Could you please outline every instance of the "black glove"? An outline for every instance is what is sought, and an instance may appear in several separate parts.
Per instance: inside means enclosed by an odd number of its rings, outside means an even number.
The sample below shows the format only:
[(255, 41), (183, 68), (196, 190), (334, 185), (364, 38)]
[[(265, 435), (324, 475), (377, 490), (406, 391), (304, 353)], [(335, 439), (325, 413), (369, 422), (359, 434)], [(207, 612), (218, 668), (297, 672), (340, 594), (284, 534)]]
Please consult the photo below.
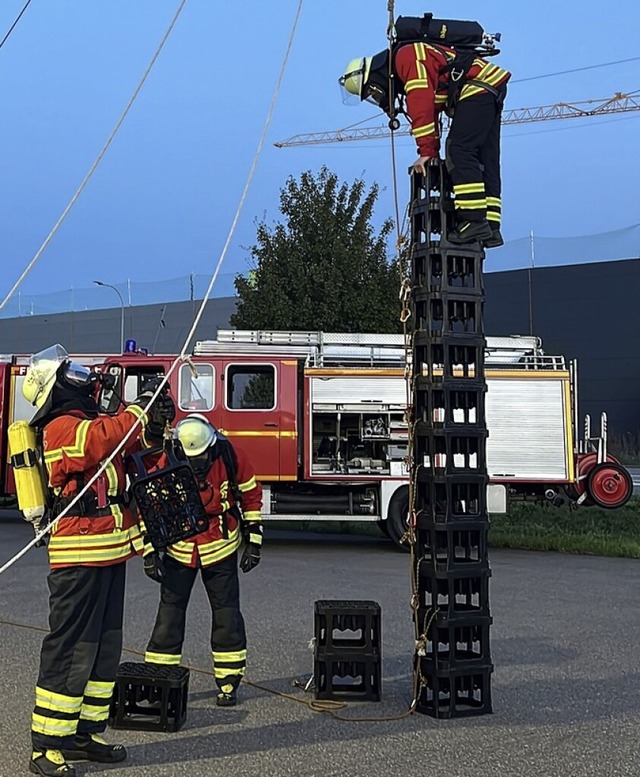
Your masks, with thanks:
[(161, 583), (165, 574), (165, 570), (163, 560), (161, 555), (158, 551), (153, 551), (143, 558), (143, 566), (145, 574), (150, 578), (156, 582)]
[(170, 424), (175, 419), (176, 413), (175, 404), (170, 396), (161, 394), (148, 412), (149, 420), (146, 431), (146, 437), (152, 442), (162, 442), (162, 440), (167, 422)]
[(259, 564), (261, 560), (262, 525), (258, 523), (243, 524), (242, 531), (246, 545), (240, 563), (240, 567), (244, 573), (249, 572)]

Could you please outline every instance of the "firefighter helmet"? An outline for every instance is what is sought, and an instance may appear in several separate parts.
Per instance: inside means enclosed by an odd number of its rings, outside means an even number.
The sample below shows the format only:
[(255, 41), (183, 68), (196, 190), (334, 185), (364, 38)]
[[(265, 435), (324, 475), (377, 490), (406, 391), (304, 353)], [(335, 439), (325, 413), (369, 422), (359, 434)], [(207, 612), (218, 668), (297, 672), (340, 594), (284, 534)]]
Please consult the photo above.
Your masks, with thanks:
[(39, 413), (43, 410), (46, 404), (51, 402), (51, 396), (60, 366), (68, 361), (69, 355), (62, 345), (56, 344), (32, 356), (22, 388), (23, 395), (28, 402), (38, 409)]
[(343, 102), (352, 102), (351, 96), (356, 96), (361, 100), (365, 99), (364, 88), (369, 76), (372, 58), (370, 57), (366, 57), (351, 60), (348, 64), (343, 74), (339, 79), (339, 83), (343, 90)]
[(200, 414), (190, 414), (177, 424), (175, 429), (177, 437), (181, 444), (186, 455), (190, 457), (197, 457), (201, 455), (210, 447), (215, 444), (217, 435), (216, 430), (206, 417)]

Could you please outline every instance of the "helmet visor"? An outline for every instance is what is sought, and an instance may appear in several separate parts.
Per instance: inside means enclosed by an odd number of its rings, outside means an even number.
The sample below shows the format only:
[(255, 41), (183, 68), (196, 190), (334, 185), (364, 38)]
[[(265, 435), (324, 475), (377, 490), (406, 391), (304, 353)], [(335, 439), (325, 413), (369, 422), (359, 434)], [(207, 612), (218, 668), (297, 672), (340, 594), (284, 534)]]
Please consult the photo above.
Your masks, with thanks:
[(363, 85), (366, 78), (366, 66), (365, 59), (360, 59), (351, 62), (344, 73), (338, 80), (341, 92), (341, 96), (343, 104), (350, 105), (355, 105), (361, 103)]
[(67, 361), (62, 371), (63, 376), (67, 383), (76, 387), (85, 387), (95, 382), (97, 377), (92, 371), (83, 365), (71, 361)]
[(41, 368), (46, 365), (48, 367), (52, 366), (56, 364), (59, 366), (68, 360), (69, 356), (65, 348), (58, 343), (45, 349), (31, 356), (29, 363), (29, 367), (36, 369)]

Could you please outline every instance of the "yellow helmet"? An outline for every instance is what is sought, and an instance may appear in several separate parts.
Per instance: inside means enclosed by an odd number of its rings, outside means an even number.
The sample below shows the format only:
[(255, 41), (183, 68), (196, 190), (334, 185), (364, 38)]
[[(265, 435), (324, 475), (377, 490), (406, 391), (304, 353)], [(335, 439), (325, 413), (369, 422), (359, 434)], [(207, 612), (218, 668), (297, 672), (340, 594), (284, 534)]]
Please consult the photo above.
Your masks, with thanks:
[(70, 359), (67, 352), (61, 344), (56, 344), (32, 356), (29, 363), (29, 367), (21, 389), (26, 400), (39, 410), (32, 420), (32, 422), (45, 415), (51, 405), (52, 393), (60, 366)]
[(176, 426), (175, 431), (186, 455), (190, 457), (196, 457), (202, 454), (216, 442), (216, 430), (206, 417), (200, 414), (190, 414), (179, 422)]
[(372, 57), (363, 57), (365, 58), (352, 59), (348, 64), (343, 74), (339, 79), (339, 83), (343, 90), (343, 101), (350, 102), (349, 95), (356, 96), (362, 101), (364, 98), (364, 87), (368, 80), (371, 67)]

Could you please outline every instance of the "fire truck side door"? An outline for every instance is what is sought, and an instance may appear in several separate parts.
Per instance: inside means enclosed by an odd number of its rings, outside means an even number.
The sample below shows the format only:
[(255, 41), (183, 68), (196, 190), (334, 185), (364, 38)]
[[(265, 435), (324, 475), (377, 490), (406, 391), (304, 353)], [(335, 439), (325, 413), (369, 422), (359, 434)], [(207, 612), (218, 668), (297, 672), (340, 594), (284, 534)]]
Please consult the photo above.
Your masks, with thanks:
[(235, 361), (227, 360), (220, 376), (222, 389), (220, 393), (219, 412), (221, 430), (248, 455), (259, 479), (267, 481), (280, 479), (280, 424), (279, 371), (277, 362)]

